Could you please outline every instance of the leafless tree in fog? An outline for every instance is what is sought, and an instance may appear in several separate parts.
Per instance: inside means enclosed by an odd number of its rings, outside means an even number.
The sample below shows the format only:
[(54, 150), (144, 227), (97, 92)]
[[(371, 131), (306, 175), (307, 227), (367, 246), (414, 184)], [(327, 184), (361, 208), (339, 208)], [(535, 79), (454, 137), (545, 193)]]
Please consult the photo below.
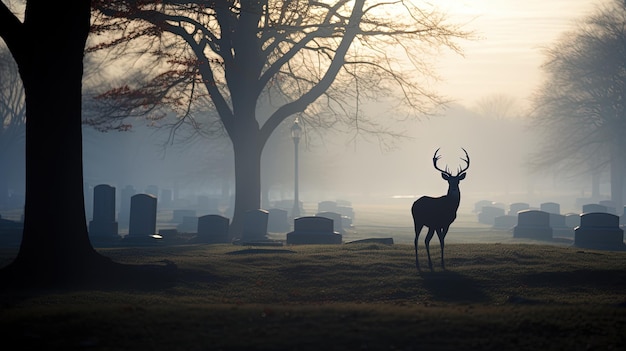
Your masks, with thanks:
[(480, 98), (476, 104), (475, 110), (481, 116), (500, 120), (515, 117), (520, 113), (516, 110), (517, 106), (517, 102), (515, 98), (509, 95), (503, 94), (495, 94)]
[(566, 33), (552, 46), (546, 50), (547, 60), (543, 67), (547, 78), (534, 97), (532, 114), (534, 127), (544, 135), (544, 143), (532, 159), (535, 169), (556, 169), (563, 175), (575, 172), (597, 172), (610, 168), (611, 180), (611, 198), (619, 209), (623, 204), (623, 183), (626, 155), (623, 151), (626, 145), (626, 109), (624, 104), (626, 81), (626, 2), (616, 0), (600, 8), (592, 15), (584, 19), (573, 31)]
[[(384, 97), (394, 98), (403, 111), (399, 118), (427, 113), (444, 100), (429, 89), (427, 82), (435, 78), (426, 58), (444, 47), (459, 52), (454, 40), (467, 37), (468, 33), (447, 22), (445, 17), (432, 8), (419, 7), (411, 1), (397, 0), (387, 2), (358, 0), (315, 1), (279, 0), (242, 1), (238, 0), (196, 1), (96, 1), (94, 34), (107, 34), (95, 38), (91, 51), (100, 50), (149, 72), (149, 78), (143, 85), (130, 82), (103, 94), (112, 105), (107, 117), (142, 115), (158, 118), (165, 116), (162, 106), (177, 112), (174, 126), (189, 122), (204, 132), (224, 129), (232, 142), (235, 162), (235, 210), (230, 232), (238, 236), (243, 212), (260, 207), (261, 155), (268, 138), (281, 123), (297, 113), (305, 126), (334, 127), (347, 124), (355, 132), (384, 131), (385, 124), (368, 117), (361, 104)], [(193, 112), (201, 101), (217, 113), (214, 120)], [(259, 114), (257, 107), (267, 102), (274, 107), (268, 114)]]

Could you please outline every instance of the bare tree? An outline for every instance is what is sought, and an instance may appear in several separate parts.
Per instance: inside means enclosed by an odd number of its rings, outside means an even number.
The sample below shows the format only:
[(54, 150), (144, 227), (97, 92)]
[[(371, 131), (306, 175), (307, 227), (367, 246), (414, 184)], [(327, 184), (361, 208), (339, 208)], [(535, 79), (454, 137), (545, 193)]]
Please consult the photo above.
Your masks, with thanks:
[[(243, 212), (260, 207), (261, 153), (269, 137), (283, 121), (299, 113), (305, 127), (319, 126), (330, 127), (343, 123), (351, 126), (353, 132), (380, 131), (386, 123), (368, 119), (361, 106), (364, 101), (386, 97), (395, 99), (402, 112), (388, 112), (403, 118), (428, 112), (443, 100), (421, 83), (435, 78), (425, 57), (443, 47), (459, 51), (453, 40), (469, 35), (445, 21), (445, 17), (432, 9), (419, 8), (410, 1), (401, 0), (386, 2), (359, 0), (340, 0), (329, 2), (286, 0), (241, 1), (237, 0), (199, 1), (98, 1), (94, 32), (115, 36), (96, 38), (91, 51), (107, 50), (109, 56), (122, 57), (155, 73), (146, 84), (127, 84), (103, 94), (111, 103), (110, 118), (149, 114), (153, 119), (165, 116), (159, 108), (165, 105), (176, 110), (179, 118), (175, 123), (199, 123), (193, 112), (198, 100), (210, 105), (219, 117), (196, 125), (209, 130), (224, 129), (232, 142), (235, 162), (235, 211), (230, 231), (238, 236)], [(259, 114), (257, 106), (268, 102), (273, 108), (268, 114)]]
[(494, 94), (489, 96), (481, 98), (476, 104), (475, 108), (477, 113), (482, 116), (499, 120), (512, 118), (521, 115), (517, 109), (517, 103), (515, 98), (509, 95), (503, 94)]
[(616, 0), (600, 8), (592, 15), (586, 18), (572, 31), (564, 34), (559, 41), (546, 50), (547, 60), (543, 67), (547, 76), (545, 81), (534, 97), (532, 114), (534, 128), (543, 133), (545, 142), (532, 159), (535, 169), (556, 168), (563, 174), (571, 173), (575, 170), (579, 172), (596, 172), (609, 168), (611, 173), (611, 197), (619, 209), (623, 204), (623, 182), (626, 159), (622, 151), (626, 145), (623, 137), (626, 132), (626, 111), (624, 103), (626, 86), (626, 3)]

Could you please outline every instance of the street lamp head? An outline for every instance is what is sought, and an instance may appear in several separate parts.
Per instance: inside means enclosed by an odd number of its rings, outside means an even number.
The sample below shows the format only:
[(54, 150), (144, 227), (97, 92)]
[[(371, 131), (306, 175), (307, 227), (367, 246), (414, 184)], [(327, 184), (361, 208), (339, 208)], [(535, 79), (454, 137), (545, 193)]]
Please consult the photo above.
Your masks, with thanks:
[(302, 132), (302, 129), (300, 125), (299, 124), (299, 119), (296, 117), (293, 124), (291, 128), (291, 135), (294, 140), (299, 140), (301, 136)]

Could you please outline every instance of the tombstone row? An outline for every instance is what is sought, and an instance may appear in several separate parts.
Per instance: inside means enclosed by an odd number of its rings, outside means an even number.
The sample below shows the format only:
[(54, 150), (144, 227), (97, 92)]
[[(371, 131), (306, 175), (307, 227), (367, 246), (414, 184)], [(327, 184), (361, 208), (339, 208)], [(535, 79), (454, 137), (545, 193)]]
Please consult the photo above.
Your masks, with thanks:
[[(626, 249), (624, 242), (623, 231), (619, 225), (619, 217), (613, 214), (602, 212), (588, 212), (580, 215), (580, 224), (574, 228), (574, 246), (583, 248), (607, 250), (622, 250)], [(524, 238), (549, 241), (552, 240), (555, 233), (555, 225), (550, 221), (553, 214), (538, 210), (526, 210), (518, 212), (518, 223), (513, 229), (513, 236), (516, 238)]]
[[(135, 194), (130, 197), (129, 220), (129, 232), (122, 240), (129, 243), (152, 243), (165, 238), (172, 238), (178, 235), (179, 230), (183, 232), (195, 232), (195, 237), (190, 241), (198, 243), (219, 243), (228, 242), (229, 218), (214, 214), (197, 217), (194, 210), (173, 210), (172, 221), (178, 224), (177, 229), (163, 229), (156, 233), (157, 210), (157, 197), (151, 194)], [(93, 218), (89, 223), (89, 233), (91, 241), (97, 244), (113, 242), (122, 239), (118, 232), (118, 224), (115, 217), (115, 188), (109, 185), (103, 184), (94, 187), (94, 197)], [(342, 215), (334, 212), (319, 212), (316, 216), (298, 218), (294, 220), (294, 231), (287, 234), (290, 239), (294, 234), (297, 242), (306, 242), (311, 240), (302, 239), (309, 236), (313, 233), (319, 234), (311, 243), (334, 243), (341, 242), (342, 233), (344, 233)], [(240, 240), (244, 243), (254, 243), (269, 242), (268, 231), (279, 232), (286, 232), (290, 227), (287, 220), (287, 211), (279, 209), (272, 209), (268, 211), (262, 209), (245, 212), (242, 233)], [(301, 238), (300, 233), (306, 233)]]
[(505, 213), (505, 207), (500, 204), (481, 202), (482, 206), (478, 214), (480, 223), (491, 224), (494, 229), (512, 230), (514, 238), (520, 238), (550, 241), (557, 237), (568, 237), (573, 238), (573, 245), (577, 247), (586, 248), (612, 250), (622, 250), (626, 249), (623, 236), (623, 230), (619, 225), (624, 222), (624, 215), (618, 217), (607, 204), (587, 204), (582, 206), (582, 213), (569, 213), (564, 215), (560, 214), (560, 204), (551, 202), (541, 204), (540, 209), (534, 209), (525, 203), (514, 203), (509, 206), (509, 212)]
[[(478, 221), (483, 224), (496, 225), (496, 218), (504, 216), (512, 216), (508, 218), (499, 218), (500, 224), (511, 223), (520, 211), (529, 210), (540, 210), (555, 215), (560, 215), (561, 211), (560, 204), (553, 202), (547, 202), (540, 204), (539, 208), (532, 208), (528, 203), (520, 202), (510, 204), (507, 211), (507, 206), (501, 203), (492, 202), (485, 200), (475, 202), (474, 212), (478, 213)], [(595, 212), (617, 214), (615, 207), (611, 201), (601, 201), (598, 203), (591, 203), (582, 205), (582, 211), (579, 213), (569, 213), (565, 215), (579, 215), (585, 213)], [(620, 224), (626, 224), (626, 206), (624, 206), (623, 214), (620, 217)]]

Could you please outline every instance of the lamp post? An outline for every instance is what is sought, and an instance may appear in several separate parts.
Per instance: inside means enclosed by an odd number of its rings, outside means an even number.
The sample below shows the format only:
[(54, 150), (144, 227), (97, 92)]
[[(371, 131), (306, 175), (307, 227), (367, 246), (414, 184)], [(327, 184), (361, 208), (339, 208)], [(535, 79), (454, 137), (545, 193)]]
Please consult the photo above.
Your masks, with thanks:
[(292, 217), (296, 218), (300, 216), (299, 196), (298, 169), (298, 146), (299, 142), (302, 132), (302, 128), (300, 127), (298, 118), (296, 117), (293, 124), (291, 128), (291, 135), (293, 139), (294, 143), (294, 153), (295, 157), (294, 168), (294, 202), (292, 212)]

